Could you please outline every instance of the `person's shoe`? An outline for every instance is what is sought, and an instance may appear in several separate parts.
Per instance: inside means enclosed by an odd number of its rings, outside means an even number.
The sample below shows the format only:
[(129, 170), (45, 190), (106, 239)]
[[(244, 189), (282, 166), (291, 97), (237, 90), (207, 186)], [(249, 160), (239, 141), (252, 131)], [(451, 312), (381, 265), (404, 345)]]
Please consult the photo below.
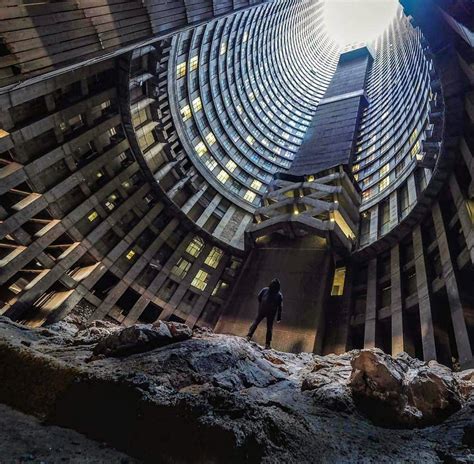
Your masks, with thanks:
[(265, 349), (267, 349), (267, 350), (271, 349), (271, 345), (268, 343), (266, 344), (265, 345)]
[(248, 342), (252, 341), (251, 340), (251, 336), (248, 335), (245, 337)]

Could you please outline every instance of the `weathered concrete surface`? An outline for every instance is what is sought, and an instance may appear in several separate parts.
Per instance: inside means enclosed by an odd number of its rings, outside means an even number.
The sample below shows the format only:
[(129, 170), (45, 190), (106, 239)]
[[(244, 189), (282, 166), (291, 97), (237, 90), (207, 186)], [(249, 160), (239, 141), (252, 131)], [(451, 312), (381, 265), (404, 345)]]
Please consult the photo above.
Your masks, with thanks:
[[(188, 462), (343, 463), (393, 463), (474, 462), (474, 421), (473, 372), (454, 373), (443, 371), (460, 402), (460, 408), (438, 425), (418, 429), (388, 428), (374, 425), (359, 401), (354, 401), (351, 380), (360, 369), (353, 366), (362, 352), (356, 351), (340, 355), (318, 356), (306, 353), (297, 355), (264, 350), (242, 338), (195, 331), (193, 338), (142, 353), (120, 358), (110, 357), (89, 361), (95, 345), (77, 343), (83, 334), (62, 328), (29, 330), (0, 317), (0, 401), (45, 418), (51, 423), (72, 428), (147, 462), (184, 463)], [(396, 364), (413, 362), (403, 357), (389, 361)], [(431, 372), (432, 367), (422, 363), (419, 367)], [(378, 356), (380, 351), (362, 351)]]

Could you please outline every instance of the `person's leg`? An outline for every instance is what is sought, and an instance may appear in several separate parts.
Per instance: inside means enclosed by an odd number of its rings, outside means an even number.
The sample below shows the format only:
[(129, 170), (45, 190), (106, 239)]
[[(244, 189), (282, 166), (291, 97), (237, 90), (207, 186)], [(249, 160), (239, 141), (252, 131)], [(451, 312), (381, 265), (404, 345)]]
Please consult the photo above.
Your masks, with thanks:
[(273, 322), (274, 322), (275, 314), (269, 314), (267, 317), (267, 323), (266, 342), (266, 348), (270, 348), (270, 346), (272, 338)]
[(249, 340), (251, 339), (260, 322), (262, 321), (265, 316), (259, 312), (255, 320), (250, 327), (248, 332), (247, 337)]

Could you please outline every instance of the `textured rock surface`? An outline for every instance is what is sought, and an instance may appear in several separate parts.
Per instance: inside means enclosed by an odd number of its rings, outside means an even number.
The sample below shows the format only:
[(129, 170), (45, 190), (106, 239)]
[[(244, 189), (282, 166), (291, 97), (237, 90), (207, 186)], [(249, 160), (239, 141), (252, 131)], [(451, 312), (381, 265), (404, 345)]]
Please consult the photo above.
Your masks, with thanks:
[(107, 463), (130, 464), (138, 463), (139, 461), (115, 450), (111, 449), (105, 445), (88, 439), (75, 431), (53, 426), (45, 426), (36, 418), (24, 414), (4, 405), (0, 404), (0, 463), (5, 464), (62, 464), (66, 463), (73, 464), (102, 464)]
[[(69, 427), (148, 462), (183, 463), (189, 462), (392, 463), (474, 462), (474, 406), (472, 373), (453, 374), (437, 365), (427, 365), (406, 356), (393, 359), (374, 351), (352, 352), (339, 356), (318, 356), (306, 353), (298, 355), (267, 351), (241, 338), (198, 332), (190, 339), (145, 352), (124, 357), (108, 357), (89, 361), (95, 344), (79, 342), (82, 332), (61, 328), (28, 330), (0, 317), (0, 400), (42, 417), (57, 425)], [(462, 407), (438, 425), (412, 429), (402, 428), (392, 429), (375, 425), (357, 396), (362, 391), (356, 381), (362, 367), (368, 371), (372, 363), (362, 362), (367, 352), (382, 358), (387, 369), (375, 377), (387, 387), (388, 413), (399, 414), (392, 392), (403, 391), (410, 373), (425, 372), (420, 378), (422, 385), (429, 374), (442, 369), (442, 384), (455, 389), (455, 397)], [(419, 385), (412, 378), (414, 403), (420, 411), (430, 413), (424, 404), (417, 403)], [(376, 394), (367, 385), (364, 390), (370, 399)]]

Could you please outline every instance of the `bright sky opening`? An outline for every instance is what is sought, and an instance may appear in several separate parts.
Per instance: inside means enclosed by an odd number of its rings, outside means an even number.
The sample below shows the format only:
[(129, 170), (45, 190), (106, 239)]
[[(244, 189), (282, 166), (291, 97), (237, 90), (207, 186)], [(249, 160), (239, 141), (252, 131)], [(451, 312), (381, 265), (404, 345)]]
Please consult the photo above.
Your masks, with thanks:
[(329, 34), (339, 45), (342, 48), (354, 43), (369, 43), (377, 38), (382, 34), (392, 21), (396, 13), (399, 4), (397, 0), (325, 0), (324, 11), (324, 17), (325, 25)]

